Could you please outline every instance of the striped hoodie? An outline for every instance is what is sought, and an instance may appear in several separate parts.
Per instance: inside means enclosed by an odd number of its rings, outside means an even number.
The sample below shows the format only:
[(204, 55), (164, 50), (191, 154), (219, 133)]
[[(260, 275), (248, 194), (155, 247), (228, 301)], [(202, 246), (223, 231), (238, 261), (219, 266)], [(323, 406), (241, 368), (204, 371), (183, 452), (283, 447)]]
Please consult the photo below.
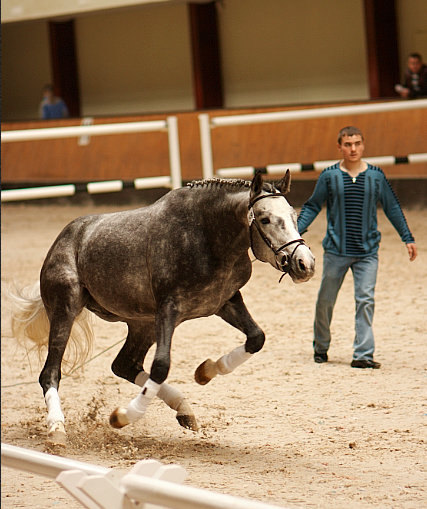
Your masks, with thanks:
[(304, 204), (298, 218), (298, 227), (300, 234), (304, 233), (317, 216), (326, 201), (327, 211), (327, 231), (322, 243), (324, 250), (337, 255), (348, 256), (366, 256), (374, 254), (378, 251), (381, 235), (378, 230), (377, 215), (377, 204), (380, 203), (387, 217), (399, 234), (403, 243), (413, 243), (414, 239), (409, 229), (398, 200), (389, 182), (380, 168), (369, 164), (366, 170), (358, 175), (355, 181), (345, 172), (341, 170), (338, 162), (324, 170), (319, 176), (313, 194)]

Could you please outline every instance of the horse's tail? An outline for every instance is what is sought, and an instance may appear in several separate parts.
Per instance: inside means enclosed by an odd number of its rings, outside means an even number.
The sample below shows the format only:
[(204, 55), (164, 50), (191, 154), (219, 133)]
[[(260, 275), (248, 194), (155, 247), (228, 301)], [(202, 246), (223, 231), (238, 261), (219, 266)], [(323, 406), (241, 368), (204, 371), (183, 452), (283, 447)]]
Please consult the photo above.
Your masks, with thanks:
[[(12, 305), (11, 327), (13, 336), (21, 345), (31, 350), (35, 349), (41, 359), (48, 345), (50, 323), (40, 293), (40, 286), (38, 282), (32, 286), (21, 289), (8, 290), (7, 295)], [(93, 315), (85, 307), (73, 324), (64, 359), (65, 373), (70, 373), (78, 366), (83, 364), (91, 353), (94, 339), (93, 326)], [(32, 348), (28, 347), (32, 343)]]

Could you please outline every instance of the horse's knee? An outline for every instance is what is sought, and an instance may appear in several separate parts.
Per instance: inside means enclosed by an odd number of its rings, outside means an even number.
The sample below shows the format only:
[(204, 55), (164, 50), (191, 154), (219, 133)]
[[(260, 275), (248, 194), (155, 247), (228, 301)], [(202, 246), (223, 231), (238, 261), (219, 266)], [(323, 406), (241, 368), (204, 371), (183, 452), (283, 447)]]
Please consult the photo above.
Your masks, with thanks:
[(118, 357), (112, 362), (111, 368), (114, 374), (119, 377), (129, 381), (133, 383), (137, 374), (141, 369), (134, 368), (128, 364), (124, 363)]
[(253, 354), (261, 350), (264, 344), (265, 340), (265, 335), (263, 331), (259, 330), (256, 334), (249, 336), (248, 337), (245, 344), (245, 348), (246, 352)]
[(170, 367), (170, 362), (166, 359), (155, 359), (152, 364), (150, 372), (150, 379), (159, 384), (162, 384), (166, 379), (168, 375)]

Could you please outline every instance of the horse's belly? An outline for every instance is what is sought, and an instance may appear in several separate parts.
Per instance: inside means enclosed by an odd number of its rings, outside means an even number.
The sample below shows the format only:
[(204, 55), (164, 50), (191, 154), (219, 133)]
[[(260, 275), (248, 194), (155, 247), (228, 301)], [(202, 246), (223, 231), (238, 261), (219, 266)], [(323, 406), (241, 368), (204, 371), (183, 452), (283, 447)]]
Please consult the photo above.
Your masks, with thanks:
[(225, 279), (217, 278), (208, 285), (202, 288), (195, 287), (192, 291), (185, 290), (177, 293), (178, 308), (183, 321), (196, 318), (210, 316), (216, 314), (228, 300), (232, 298), (241, 287), (246, 283), (248, 278), (235, 278)]
[[(95, 308), (100, 308), (99, 316), (105, 319), (102, 314), (106, 315), (110, 314), (122, 320), (130, 319), (143, 319), (155, 316), (156, 305), (151, 291), (151, 287), (149, 281), (144, 281), (135, 277), (133, 281), (106, 277), (101, 285), (98, 281), (86, 280), (85, 285), (90, 295), (90, 305)], [(96, 309), (93, 310), (96, 314)]]

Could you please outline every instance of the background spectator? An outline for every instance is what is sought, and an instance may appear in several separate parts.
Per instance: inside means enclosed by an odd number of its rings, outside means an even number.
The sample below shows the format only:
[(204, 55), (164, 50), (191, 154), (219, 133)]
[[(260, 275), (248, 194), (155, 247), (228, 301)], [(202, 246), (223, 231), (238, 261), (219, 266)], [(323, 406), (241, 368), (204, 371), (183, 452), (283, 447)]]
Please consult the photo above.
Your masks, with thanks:
[(399, 84), (395, 86), (395, 89), (402, 98), (408, 98), (410, 99), (427, 96), (427, 65), (424, 64), (421, 55), (418, 53), (411, 53), (408, 58), (407, 67), (404, 76), (404, 81), (402, 85)]
[(55, 119), (68, 117), (69, 115), (68, 109), (64, 101), (60, 98), (54, 95), (53, 86), (49, 84), (43, 87), (43, 98), (40, 105), (40, 118), (45, 119)]

